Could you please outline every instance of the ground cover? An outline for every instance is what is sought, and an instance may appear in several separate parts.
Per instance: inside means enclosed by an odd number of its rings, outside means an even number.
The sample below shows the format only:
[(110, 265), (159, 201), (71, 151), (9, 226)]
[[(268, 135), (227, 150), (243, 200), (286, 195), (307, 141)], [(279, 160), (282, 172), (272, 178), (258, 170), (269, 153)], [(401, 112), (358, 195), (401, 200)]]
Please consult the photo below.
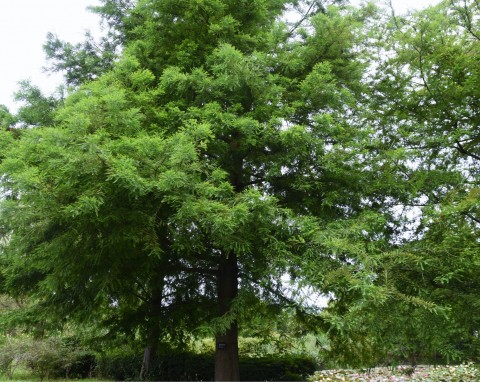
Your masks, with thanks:
[[(480, 380), (480, 371), (476, 365), (469, 364), (450, 366), (419, 366), (415, 368), (407, 367), (365, 369), (361, 370), (345, 369), (325, 370), (316, 372), (314, 375), (308, 378), (308, 382), (395, 382), (414, 382), (418, 381), (427, 382), (475, 382)], [(41, 379), (33, 376), (25, 371), (20, 370), (15, 373), (13, 378), (9, 379), (5, 376), (0, 377), (0, 382), (14, 381), (17, 382), (30, 382), (34, 380), (40, 381)], [(58, 379), (49, 379), (65, 382), (81, 381), (84, 382), (107, 382), (107, 380), (91, 379), (72, 380)]]
[(316, 372), (313, 376), (309, 378), (309, 382), (334, 382), (338, 381), (347, 382), (402, 382), (406, 381), (439, 382), (459, 382), (480, 381), (480, 371), (472, 364), (464, 364), (466, 365), (446, 366), (420, 366), (415, 368), (409, 367), (385, 368), (377, 368), (366, 370), (349, 370), (345, 369), (327, 370)]

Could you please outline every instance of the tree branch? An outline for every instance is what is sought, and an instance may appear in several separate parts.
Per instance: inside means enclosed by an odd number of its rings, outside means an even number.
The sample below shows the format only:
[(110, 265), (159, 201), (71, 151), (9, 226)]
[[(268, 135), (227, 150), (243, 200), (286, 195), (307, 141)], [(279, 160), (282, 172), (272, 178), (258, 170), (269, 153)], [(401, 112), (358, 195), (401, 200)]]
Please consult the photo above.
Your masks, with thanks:
[(465, 148), (460, 142), (459, 140), (455, 140), (456, 145), (455, 147), (460, 153), (475, 159), (478, 160), (480, 160), (480, 156), (470, 152), (467, 150)]
[(480, 224), (480, 219), (477, 218), (473, 216), (469, 213), (464, 212), (466, 213), (464, 213), (465, 215), (466, 216), (475, 222), (479, 224)]
[(297, 28), (309, 17), (313, 10), (313, 8), (316, 2), (314, 1), (312, 1), (311, 5), (303, 16), (288, 32), (288, 36), (290, 37)]

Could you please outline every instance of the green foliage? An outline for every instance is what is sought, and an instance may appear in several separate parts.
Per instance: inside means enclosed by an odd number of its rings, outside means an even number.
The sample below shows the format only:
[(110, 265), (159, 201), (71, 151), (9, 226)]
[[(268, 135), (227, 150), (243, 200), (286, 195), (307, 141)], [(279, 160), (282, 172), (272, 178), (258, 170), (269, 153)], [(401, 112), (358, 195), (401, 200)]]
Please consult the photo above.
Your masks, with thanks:
[(12, 379), (16, 369), (24, 368), (28, 368), (33, 376), (40, 378), (40, 380), (52, 378), (65, 377), (84, 378), (91, 375), (95, 366), (95, 356), (83, 348), (75, 345), (69, 344), (63, 340), (54, 337), (43, 340), (31, 340), (27, 338), (11, 338), (7, 337), (7, 342), (0, 346), (0, 371), (10, 379)]
[[(112, 29), (98, 48), (91, 39), (75, 47), (50, 34), (46, 47), (54, 70), (66, 70), (68, 83), (80, 85), (65, 101), (43, 95), (35, 86), (24, 82), (16, 98), (26, 103), (15, 118), (6, 110), (0, 110), (1, 188), (6, 196), (0, 205), (1, 291), (28, 303), (20, 309), (10, 307), (2, 313), (3, 323), (54, 330), (69, 322), (94, 324), (104, 336), (124, 336), (154, 350), (162, 343), (185, 344), (191, 334), (224, 334), (237, 329), (237, 322), (258, 336), (282, 309), (289, 308), (306, 327), (328, 333), (330, 357), (338, 364), (355, 366), (474, 359), (479, 356), (479, 225), (478, 138), (479, 75), (478, 2), (453, 0), (408, 16), (386, 17), (371, 5), (355, 8), (336, 2), (261, 0), (239, 2), (230, 0), (146, 1), (105, 0), (96, 9)], [(321, 313), (300, 295), (303, 286), (332, 298)], [(139, 369), (137, 360), (125, 362), (127, 378), (134, 378)], [(299, 12), (299, 21), (293, 25), (281, 20), (287, 10)], [(15, 141), (8, 130), (15, 122), (27, 127)], [(284, 280), (286, 273), (290, 279), (291, 293)]]
[(138, 380), (142, 364), (142, 360), (141, 355), (137, 352), (133, 354), (123, 351), (112, 352), (112, 353), (103, 355), (98, 358), (97, 363), (96, 374), (101, 378), (109, 379), (110, 378), (117, 380)]
[(89, 7), (90, 11), (99, 15), (102, 22), (102, 29), (107, 31), (99, 38), (94, 38), (90, 32), (86, 32), (84, 41), (75, 45), (62, 40), (56, 35), (52, 33), (47, 33), (47, 40), (43, 46), (48, 63), (46, 70), (53, 72), (59, 72), (63, 73), (65, 81), (68, 86), (76, 87), (96, 79), (114, 67), (116, 59), (120, 57), (120, 52), (129, 39), (129, 35), (132, 29), (136, 28), (140, 22), (135, 15), (128, 17), (135, 4), (130, 0), (100, 0), (101, 5)]
[(6, 336), (7, 341), (0, 346), (0, 371), (2, 375), (6, 375), (10, 379), (12, 379), (16, 368), (24, 362), (28, 357), (27, 344), (21, 341), (15, 341)]
[[(281, 276), (290, 272), (299, 285), (310, 283), (326, 270), (343, 266), (347, 258), (335, 259), (338, 243), (324, 240), (331, 233), (351, 229), (364, 207), (361, 201), (373, 191), (363, 191), (360, 141), (367, 133), (351, 125), (344, 112), (354, 110), (363, 67), (355, 55), (355, 32), (360, 30), (364, 21), (353, 8), (332, 6), (306, 15), (305, 28), (291, 29), (278, 19), (289, 2), (257, 0), (239, 7), (237, 2), (222, 0), (176, 2), (170, 1), (140, 1), (132, 8), (121, 2), (105, 2), (100, 12), (117, 27), (126, 46), (111, 70), (104, 72), (101, 54), (63, 44), (51, 35), (49, 49), (53, 58), (59, 53), (58, 65), (76, 70), (77, 60), (88, 75), (72, 71), (72, 82), (97, 77), (66, 98), (64, 105), (55, 104), (27, 84), (21, 94), (32, 105), (23, 111), (23, 121), (43, 128), (25, 130), (20, 140), (9, 149), (1, 165), (2, 186), (11, 196), (0, 205), (0, 224), (2, 235), (3, 289), (17, 298), (29, 298), (29, 309), (4, 314), (14, 314), (27, 327), (39, 322), (48, 329), (60, 328), (67, 321), (96, 323), (114, 335), (140, 336), (145, 346), (167, 341), (180, 343), (199, 326), (217, 334), (229, 329), (236, 322), (249, 322), (257, 315), (256, 307), (274, 311), (279, 306), (295, 306), (302, 317), (314, 312), (287, 295)], [(219, 279), (233, 263), (235, 291), (222, 300)], [(359, 250), (364, 240), (344, 248), (351, 257), (366, 255)], [(354, 226), (356, 240), (363, 227)], [(53, 124), (52, 107), (57, 107)]]
[[(317, 364), (323, 363), (323, 358), (325, 351), (329, 343), (327, 336), (319, 334), (315, 335), (311, 333), (307, 334), (302, 330), (301, 332), (287, 331), (279, 331), (274, 329), (258, 331), (258, 327), (253, 330), (248, 331), (257, 336), (251, 337), (239, 336), (239, 354), (241, 358), (279, 358), (291, 356), (305, 356), (303, 357), (314, 359)], [(215, 343), (209, 338), (194, 340), (187, 348), (196, 354), (213, 353), (215, 349)], [(255, 326), (250, 323), (245, 325), (248, 329)], [(283, 317), (285, 321), (292, 321), (292, 318)], [(272, 321), (268, 321), (268, 324), (273, 325)], [(297, 324), (299, 328), (302, 326)]]
[[(368, 142), (364, 141), (364, 159), (371, 157), (376, 193), (369, 195), (367, 205), (377, 207), (381, 214), (366, 214), (362, 222), (365, 236), (371, 235), (363, 248), (359, 246), (349, 267), (338, 269), (326, 276), (326, 286), (335, 298), (322, 314), (331, 338), (330, 357), (340, 365), (371, 367), (380, 364), (456, 362), (478, 359), (478, 277), (476, 272), (478, 260), (478, 158), (477, 153), (478, 83), (478, 3), (471, 1), (445, 1), (434, 7), (405, 16), (380, 16), (379, 24), (370, 29), (372, 41), (379, 50), (371, 50), (371, 70), (365, 79), (370, 89), (363, 100), (366, 104), (363, 115), (371, 130)], [(351, 244), (344, 243), (356, 233), (346, 230), (343, 239), (333, 235), (338, 252), (355, 253)], [(377, 224), (387, 227), (383, 232)]]
[(52, 96), (45, 96), (39, 87), (31, 84), (30, 81), (23, 81), (19, 83), (19, 89), (15, 94), (15, 100), (24, 103), (20, 107), (17, 113), (16, 118), (22, 127), (52, 126), (54, 123), (54, 111), (61, 103), (62, 101)]
[(13, 127), (16, 121), (16, 118), (11, 114), (6, 106), (2, 105), (0, 105), (0, 129), (3, 130), (7, 130)]
[[(302, 380), (316, 369), (316, 363), (307, 356), (275, 356), (256, 358), (240, 358), (240, 372), (243, 380), (285, 381)], [(172, 381), (183, 380), (204, 380), (209, 381), (213, 380), (214, 358), (213, 354), (202, 354), (170, 352), (159, 356), (154, 360), (154, 365), (148, 377), (149, 380), (168, 380)], [(98, 375), (105, 378), (111, 378), (117, 380), (137, 380), (143, 360), (138, 354), (118, 353), (120, 354), (107, 354), (99, 359), (97, 371)]]
[(311, 374), (317, 367), (316, 363), (310, 358), (303, 356), (291, 356), (272, 356), (255, 359), (255, 358), (244, 359), (240, 361), (240, 372), (243, 380), (284, 381), (304, 381), (306, 376)]
[(117, 56), (116, 51), (116, 42), (106, 37), (103, 38), (97, 43), (90, 33), (86, 34), (84, 42), (73, 45), (60, 39), (52, 33), (48, 33), (46, 42), (43, 47), (49, 64), (48, 71), (53, 72), (64, 72), (65, 80), (68, 85), (73, 86), (78, 86), (89, 81), (93, 80), (113, 67), (114, 61)]

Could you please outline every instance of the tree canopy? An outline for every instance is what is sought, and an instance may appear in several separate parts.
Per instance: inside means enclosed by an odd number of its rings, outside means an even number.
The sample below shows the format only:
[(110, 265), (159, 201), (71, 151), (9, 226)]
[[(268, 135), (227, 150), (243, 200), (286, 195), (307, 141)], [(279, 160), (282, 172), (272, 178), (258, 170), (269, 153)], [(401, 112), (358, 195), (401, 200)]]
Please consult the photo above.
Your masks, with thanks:
[[(67, 322), (92, 322), (111, 333), (140, 337), (145, 348), (143, 377), (147, 377), (150, 361), (161, 342), (182, 343), (186, 336), (206, 330), (216, 338), (216, 380), (238, 380), (238, 331), (255, 317), (292, 307), (307, 326), (327, 331), (331, 336), (331, 350), (343, 363), (364, 365), (398, 359), (464, 358), (477, 356), (478, 318), (478, 216), (477, 136), (478, 102), (478, 3), (450, 1), (408, 16), (387, 16), (373, 6), (353, 7), (341, 1), (230, 0), (146, 1), (105, 0), (95, 9), (111, 29), (98, 47), (91, 39), (75, 47), (50, 34), (45, 48), (54, 70), (65, 70), (66, 82), (75, 87), (65, 99), (45, 96), (32, 83), (23, 83), (16, 97), (26, 103), (15, 116), (0, 108), (1, 190), (0, 220), (2, 292), (30, 301), (25, 308), (4, 314), (3, 322), (41, 324), (43, 328), (59, 328)], [(321, 311), (289, 292), (285, 276), (296, 289), (306, 286), (331, 297), (328, 307)]]

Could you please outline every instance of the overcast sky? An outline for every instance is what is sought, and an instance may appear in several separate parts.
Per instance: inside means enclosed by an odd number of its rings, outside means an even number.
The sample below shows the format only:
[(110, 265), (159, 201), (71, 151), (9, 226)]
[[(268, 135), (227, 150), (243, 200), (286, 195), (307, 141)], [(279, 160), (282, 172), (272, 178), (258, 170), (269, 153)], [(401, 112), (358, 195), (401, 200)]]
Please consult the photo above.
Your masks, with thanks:
[[(0, 104), (7, 105), (11, 111), (15, 111), (18, 106), (13, 100), (13, 94), (18, 87), (17, 83), (22, 80), (30, 79), (32, 83), (39, 86), (47, 93), (53, 92), (62, 80), (59, 75), (46, 76), (42, 69), (46, 64), (42, 46), (45, 41), (48, 31), (56, 34), (62, 39), (73, 43), (82, 41), (84, 34), (87, 30), (98, 33), (99, 29), (97, 16), (87, 11), (87, 6), (100, 4), (100, 0), (0, 0)], [(409, 9), (415, 9), (438, 3), (439, 0), (392, 0), (394, 6), (397, 13), (402, 13)]]

